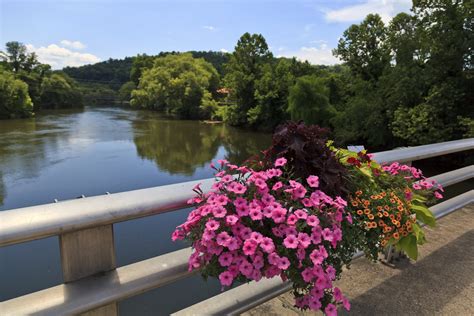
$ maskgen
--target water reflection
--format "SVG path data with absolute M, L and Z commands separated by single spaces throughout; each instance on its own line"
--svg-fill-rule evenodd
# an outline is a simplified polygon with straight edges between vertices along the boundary
M 234 163 L 241 163 L 251 156 L 268 146 L 270 138 L 268 134 L 261 134 L 253 132 L 245 131 L 220 124 L 209 124 L 196 121 L 186 121 L 146 119 L 134 121 L 133 125 L 135 134 L 134 139 L 138 155 L 143 158 L 154 161 L 160 169 L 175 174 L 193 175 L 196 169 L 204 166 L 217 156 L 219 149 L 225 150 L 224 157 Z
M 173 174 L 193 175 L 196 168 L 202 167 L 216 156 L 218 149 L 222 142 L 222 136 L 223 128 L 221 125 L 217 126 L 201 123 L 197 121 L 156 120 L 151 119 L 139 120 L 133 122 L 134 132 L 134 140 L 137 150 L 138 155 L 143 158 L 151 160 L 155 162 L 159 168 Z

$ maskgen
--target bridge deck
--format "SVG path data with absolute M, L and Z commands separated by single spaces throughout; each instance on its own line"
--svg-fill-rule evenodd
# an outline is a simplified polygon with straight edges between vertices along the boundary
M 374 264 L 363 258 L 354 261 L 351 269 L 344 271 L 342 279 L 336 283 L 350 299 L 352 306 L 350 315 L 474 315 L 474 203 L 439 220 L 437 227 L 433 229 L 426 227 L 426 235 L 428 242 L 420 247 L 420 256 L 416 262 L 406 260 L 402 260 L 396 263 L 394 268 L 379 263 Z M 317 313 L 300 312 L 292 306 L 293 299 L 289 292 L 245 313 L 246 316 L 261 315 L 308 315 Z

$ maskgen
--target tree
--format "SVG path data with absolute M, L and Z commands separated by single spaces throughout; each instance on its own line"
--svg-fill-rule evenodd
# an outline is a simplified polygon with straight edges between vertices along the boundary
M 182 118 L 197 118 L 200 114 L 200 107 L 207 107 L 214 91 L 216 91 L 219 79 L 217 72 L 214 67 L 203 59 L 199 59 L 193 58 L 189 52 L 184 54 L 168 55 L 164 57 L 156 58 L 152 68 L 144 70 L 139 82 L 138 88 L 132 92 L 132 96 L 131 105 L 158 110 L 164 111 Z
M 229 116 L 233 118 L 229 123 L 236 125 L 242 125 L 247 123 L 247 112 L 258 104 L 255 95 L 256 83 L 262 76 L 263 66 L 272 60 L 272 55 L 264 38 L 261 34 L 253 34 L 245 33 L 239 39 L 229 62 L 226 67 L 227 74 L 224 79 L 225 85 L 230 88 L 237 102 L 236 106 L 229 110 L 235 112 Z
M 133 81 L 129 81 L 124 84 L 121 87 L 118 94 L 119 96 L 119 100 L 123 102 L 126 101 L 126 102 L 130 101 L 132 92 L 136 87 L 135 83 Z
M 0 118 L 14 118 L 30 116 L 32 115 L 33 105 L 30 97 L 28 94 L 28 88 L 27 84 L 20 80 L 16 79 L 14 75 L 0 67 Z
M 39 64 L 36 53 L 28 53 L 25 45 L 16 41 L 6 42 L 6 52 L 0 52 L 0 57 L 16 74 L 21 70 L 29 71 L 33 70 L 35 66 Z
M 369 80 L 375 82 L 382 74 L 385 68 L 389 66 L 390 56 L 386 43 L 386 28 L 380 16 L 376 14 L 369 14 L 360 25 L 352 25 L 343 33 L 343 37 L 340 39 L 337 48 L 332 52 L 337 56 L 347 63 L 352 72 L 365 80 Z
M 83 106 L 82 96 L 80 92 L 77 88 L 74 81 L 64 73 L 57 72 L 43 79 L 40 90 L 40 108 L 50 108 L 54 109 L 63 108 L 71 108 Z
M 133 62 L 130 71 L 130 81 L 134 82 L 136 86 L 137 86 L 144 70 L 151 68 L 153 65 L 154 60 L 157 56 L 151 56 L 144 54 L 138 54 L 137 56 L 133 58 Z
M 304 76 L 297 79 L 295 84 L 290 89 L 289 95 L 288 110 L 291 116 L 291 119 L 297 121 L 302 120 L 308 124 L 315 124 L 324 127 L 329 127 L 331 118 L 335 115 L 335 110 L 329 103 L 329 91 L 322 79 L 315 76 Z
M 254 127 L 259 127 L 260 129 L 271 130 L 277 125 L 286 119 L 287 115 L 286 110 L 288 102 L 289 88 L 294 82 L 294 76 L 292 73 L 292 61 L 287 59 L 281 59 L 275 62 L 266 64 L 262 67 L 262 75 L 260 79 L 255 82 L 255 92 L 256 106 L 247 111 L 247 119 L 249 124 Z

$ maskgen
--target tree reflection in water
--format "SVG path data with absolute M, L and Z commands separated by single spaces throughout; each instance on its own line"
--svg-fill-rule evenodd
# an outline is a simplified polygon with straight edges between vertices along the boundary
M 154 161 L 160 169 L 175 174 L 193 175 L 196 169 L 204 166 L 216 157 L 220 148 L 225 149 L 225 158 L 234 163 L 240 163 L 249 157 L 256 154 L 270 144 L 270 136 L 267 134 L 245 131 L 220 124 L 208 124 L 197 121 L 187 121 L 163 119 L 159 120 L 155 119 L 136 120 L 133 124 L 134 128 L 134 140 L 138 155 L 142 158 Z

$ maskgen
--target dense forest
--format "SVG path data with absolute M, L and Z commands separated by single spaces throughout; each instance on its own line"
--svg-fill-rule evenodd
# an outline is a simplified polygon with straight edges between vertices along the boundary
M 78 104 L 81 94 L 88 103 L 106 103 L 112 101 L 130 102 L 130 106 L 162 111 L 183 119 L 206 119 L 221 120 L 231 125 L 269 131 L 282 122 L 293 119 L 330 128 L 338 144 L 358 143 L 377 148 L 423 144 L 474 136 L 473 55 L 474 34 L 472 25 L 473 7 L 468 1 L 435 0 L 425 1 L 414 0 L 411 14 L 399 13 L 386 25 L 378 14 L 369 14 L 361 23 L 352 25 L 343 33 L 333 53 L 343 64 L 331 66 L 314 65 L 291 58 L 278 58 L 272 55 L 263 35 L 246 33 L 241 36 L 232 53 L 193 51 L 185 53 L 175 52 L 162 52 L 156 55 L 141 54 L 123 59 L 112 59 L 92 65 L 65 68 L 59 72 L 37 62 L 34 53 L 14 52 L 25 48 L 18 43 L 8 43 L 0 71 L 0 97 L 2 101 L 0 116 L 20 116 L 37 109 Z
M 52 109 L 74 107 L 81 107 L 83 104 L 82 95 L 75 81 L 62 71 L 52 71 L 50 66 L 39 62 L 35 53 L 31 53 L 27 52 L 26 46 L 18 42 L 7 42 L 5 52 L 0 52 L 0 119 L 9 118 L 18 118 L 31 116 L 36 111 L 43 109 Z

